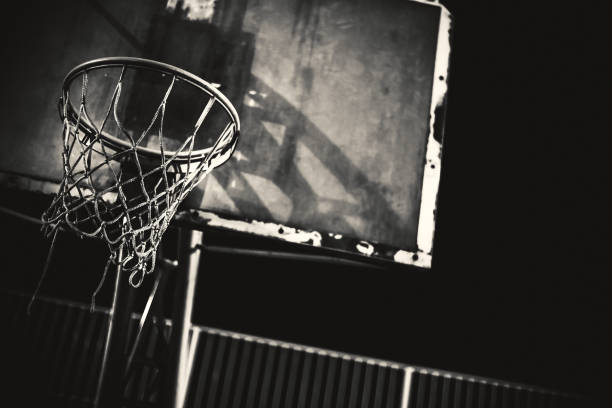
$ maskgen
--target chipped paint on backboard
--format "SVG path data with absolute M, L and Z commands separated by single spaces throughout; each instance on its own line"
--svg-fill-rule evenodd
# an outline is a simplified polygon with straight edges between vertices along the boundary
M 254 234 L 275 238 L 290 242 L 308 244 L 313 246 L 320 247 L 322 239 L 321 234 L 317 231 L 307 231 L 285 226 L 284 225 L 270 222 L 264 222 L 255 220 L 249 221 L 228 219 L 207 211 L 194 211 L 197 215 L 207 226 L 214 227 L 220 227 L 239 232 Z
M 205 21 L 211 22 L 214 14 L 216 0 L 168 0 L 166 7 L 166 9 L 172 12 L 176 10 L 177 6 L 181 6 L 181 11 L 186 13 L 185 16 L 188 20 Z
M 448 75 L 450 52 L 451 17 L 449 12 L 443 5 L 439 5 L 441 12 L 436 53 L 436 61 L 434 71 L 434 79 L 432 89 L 432 103 L 430 113 L 429 133 L 428 137 L 425 162 L 417 238 L 417 250 L 418 260 L 407 262 L 418 266 L 431 267 L 431 259 L 435 227 L 435 220 L 436 202 L 441 173 L 442 135 L 437 135 L 436 130 L 438 122 L 442 124 L 448 86 Z
M 356 248 L 360 253 L 370 257 L 374 252 L 374 247 L 371 243 L 361 240 L 363 241 L 359 241 L 356 245 Z
M 427 268 L 431 266 L 431 255 L 420 252 L 414 252 L 402 250 L 398 250 L 393 256 L 393 261 L 404 264 Z

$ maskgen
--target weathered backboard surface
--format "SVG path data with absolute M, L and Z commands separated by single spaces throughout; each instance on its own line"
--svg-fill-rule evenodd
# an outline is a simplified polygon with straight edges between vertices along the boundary
M 35 10 L 25 5 L 10 18 L 7 38 L 12 39 L 3 52 L 5 66 L 0 127 L 0 170 L 52 180 L 61 179 L 61 126 L 57 104 L 63 77 L 73 66 L 90 59 L 111 56 L 145 57 L 176 65 L 221 86 L 221 91 L 234 103 L 241 117 L 242 136 L 232 160 L 212 173 L 189 200 L 188 206 L 199 211 L 201 223 L 425 267 L 431 264 L 436 199 L 440 170 L 441 145 L 449 51 L 450 14 L 436 2 L 400 0 L 316 1 L 281 0 L 105 1 L 57 0 Z

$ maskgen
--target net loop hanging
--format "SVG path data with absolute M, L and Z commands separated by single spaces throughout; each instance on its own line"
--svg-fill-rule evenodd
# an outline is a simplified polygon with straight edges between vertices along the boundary
M 192 190 L 211 170 L 227 161 L 234 151 L 239 134 L 239 118 L 232 104 L 215 86 L 188 72 L 160 62 L 134 58 L 114 57 L 90 61 L 76 67 L 65 77 L 60 104 L 60 115 L 63 121 L 63 176 L 58 191 L 49 207 L 42 216 L 44 234 L 49 237 L 60 227 L 71 230 L 81 237 L 97 238 L 106 242 L 110 251 L 109 262 L 120 265 L 129 275 L 130 284 L 136 287 L 141 285 L 145 276 L 154 270 L 157 248 L 180 204 Z M 172 100 L 179 84 L 196 90 L 203 97 L 198 101 L 191 101 L 188 105 L 196 114 L 186 134 L 166 136 L 164 127 L 168 106 L 181 102 L 179 96 Z M 110 84 L 109 75 L 105 73 L 106 88 L 96 88 L 90 102 L 90 73 L 112 69 L 119 70 L 116 83 Z M 162 89 L 157 100 L 149 93 L 139 100 L 143 103 L 127 103 L 126 87 L 130 87 L 132 99 L 142 93 L 148 84 L 145 78 L 155 74 L 157 87 Z M 139 123 L 135 118 L 143 112 L 137 108 L 147 104 L 153 108 L 151 119 Z M 195 149 L 196 141 L 203 141 L 210 147 Z M 138 86 L 126 83 L 127 74 L 131 74 Z M 71 101 L 78 87 L 78 104 Z M 93 106 L 96 116 L 89 113 Z M 136 105 L 136 112 L 129 112 Z M 126 121 L 134 122 L 126 127 Z

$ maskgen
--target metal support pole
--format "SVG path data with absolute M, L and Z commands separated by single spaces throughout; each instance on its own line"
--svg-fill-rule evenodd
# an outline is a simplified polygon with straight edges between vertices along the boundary
M 191 322 L 196 283 L 201 253 L 202 232 L 181 227 L 180 236 L 179 269 L 177 269 L 175 299 L 173 314 L 173 321 L 172 336 L 170 344 L 170 358 L 168 384 L 169 382 L 168 397 L 169 406 L 175 408 L 183 408 L 186 396 L 188 383 L 189 350 Z
M 125 365 L 125 354 L 127 342 L 127 332 L 134 300 L 133 291 L 121 267 L 122 253 L 122 248 L 119 249 L 117 271 L 112 305 L 109 315 L 107 335 L 94 402 L 94 408 L 115 408 L 120 406 L 123 390 L 123 372 Z

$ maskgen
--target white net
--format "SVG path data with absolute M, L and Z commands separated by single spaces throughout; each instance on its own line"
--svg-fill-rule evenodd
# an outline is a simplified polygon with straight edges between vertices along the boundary
M 125 129 L 119 107 L 125 85 L 126 72 L 130 69 L 142 69 L 125 64 L 120 66 L 121 71 L 108 103 L 97 126 L 88 111 L 88 73 L 97 67 L 84 69 L 71 79 L 80 78 L 79 104 L 72 104 L 69 93 L 65 89 L 61 104 L 63 123 L 63 149 L 62 156 L 64 172 L 59 191 L 42 217 L 44 233 L 49 237 L 60 227 L 74 231 L 80 236 L 93 237 L 105 240 L 110 250 L 109 263 L 119 263 L 129 274 L 130 283 L 136 287 L 140 286 L 145 276 L 154 270 L 157 249 L 163 235 L 183 199 L 213 168 L 226 161 L 233 152 L 239 131 L 236 115 L 225 114 L 224 124 L 210 148 L 195 150 L 194 145 L 199 132 L 216 104 L 224 105 L 225 112 L 235 111 L 226 107 L 227 102 L 216 93 L 200 87 L 206 97 L 193 126 L 178 143 L 174 139 L 171 151 L 164 135 L 164 119 L 171 94 L 179 82 L 185 82 L 179 74 L 160 72 L 160 81 L 165 81 L 165 90 L 148 124 L 137 131 Z

